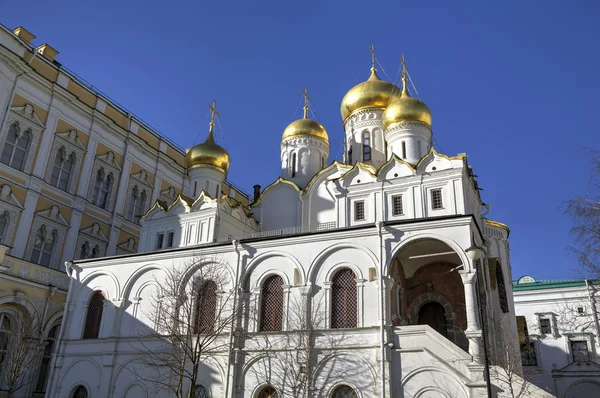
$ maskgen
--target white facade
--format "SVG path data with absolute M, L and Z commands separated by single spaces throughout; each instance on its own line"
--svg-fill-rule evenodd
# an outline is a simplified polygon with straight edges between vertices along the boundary
M 48 397 L 71 397 L 77 389 L 85 389 L 90 397 L 149 397 L 170 395 L 133 376 L 131 371 L 153 373 L 139 365 L 138 350 L 142 343 L 160 350 L 159 344 L 144 337 L 144 331 L 156 329 L 158 319 L 149 316 L 152 301 L 163 298 L 167 273 L 174 267 L 182 276 L 183 285 L 193 284 L 203 268 L 217 264 L 226 276 L 217 286 L 216 301 L 226 298 L 227 311 L 237 310 L 241 315 L 214 340 L 223 345 L 199 366 L 198 381 L 211 397 L 266 397 L 264 388 L 273 388 L 279 396 L 297 397 L 300 379 L 311 373 L 307 397 L 485 397 L 488 389 L 484 376 L 486 359 L 507 351 L 519 356 L 519 345 L 509 338 L 517 333 L 512 296 L 506 289 L 511 279 L 507 226 L 484 218 L 477 184 L 464 156 L 449 157 L 430 149 L 410 163 L 385 149 L 389 145 L 379 127 L 380 109 L 364 126 L 371 134 L 371 165 L 354 158 L 350 165 L 334 162 L 329 166 L 307 163 L 306 178 L 301 181 L 283 176 L 267 187 L 249 208 L 229 197 L 200 192 L 196 198 L 180 196 L 168 204 L 157 202 L 144 218 L 138 254 L 78 261 L 68 266 L 72 280 Z M 501 379 L 502 363 L 492 361 L 490 387 L 497 396 L 509 396 L 507 385 Z M 315 338 L 306 346 L 300 342 L 305 318 L 314 320 Z M 352 152 L 359 138 L 348 136 L 354 115 L 363 115 L 364 108 L 349 117 L 346 136 L 353 139 Z M 99 310 L 102 318 L 90 338 L 89 331 Z M 543 392 L 532 387 L 530 396 L 544 396 Z M 95 300 L 100 293 L 104 300 L 100 311 Z M 311 154 L 325 155 L 313 146 Z M 354 392 L 342 396 L 340 388 Z M 489 349 L 483 346 L 484 333 Z M 302 360 L 310 350 L 310 360 Z M 512 382 L 521 383 L 518 374 Z M 278 281 L 271 291 L 269 283 Z
M 551 392 L 561 398 L 590 397 L 600 396 L 600 347 L 598 339 L 598 281 L 575 280 L 553 281 L 537 281 L 526 275 L 514 283 L 514 292 L 515 308 L 520 329 L 520 336 L 523 354 L 523 367 L 526 378 L 532 383 Z

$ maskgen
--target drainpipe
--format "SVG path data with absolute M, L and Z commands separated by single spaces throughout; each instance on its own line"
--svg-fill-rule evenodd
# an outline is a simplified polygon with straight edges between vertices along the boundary
M 591 307 L 594 320 L 594 322 L 596 329 L 596 335 L 597 337 L 600 332 L 600 327 L 596 305 L 595 301 L 592 296 L 590 280 L 585 280 Z
M 235 275 L 233 305 L 233 311 L 236 311 L 233 315 L 229 338 L 229 353 L 227 371 L 225 397 L 229 397 L 230 384 L 232 381 L 233 385 L 231 388 L 231 397 L 235 395 L 234 387 L 235 389 L 235 382 L 236 372 L 231 372 L 232 362 L 232 355 L 235 355 L 233 362 L 233 366 L 237 366 L 237 354 L 232 354 L 233 349 L 234 331 L 237 327 L 238 317 L 238 303 L 237 305 L 239 290 L 239 276 L 241 264 L 240 263 L 240 259 L 239 240 L 233 240 L 232 243 L 237 256 L 236 269 Z M 229 377 L 233 375 L 233 380 Z
M 380 345 L 381 357 L 380 366 L 381 388 L 381 398 L 386 398 L 386 393 L 385 360 L 385 330 L 384 326 L 385 318 L 385 298 L 382 271 L 383 273 L 383 239 L 382 235 L 383 231 L 383 221 L 379 221 L 375 223 L 378 230 L 379 240 L 379 268 L 378 272 L 380 289 Z
M 52 397 L 52 393 L 56 388 L 56 383 L 53 382 L 54 378 L 54 372 L 56 363 L 59 353 L 61 349 L 62 338 L 66 330 L 66 325 L 68 320 L 70 300 L 73 287 L 73 283 L 74 279 L 71 275 L 73 271 L 71 267 L 73 266 L 73 262 L 68 260 L 65 264 L 65 271 L 70 280 L 63 315 L 63 317 L 58 335 L 55 343 L 56 347 L 53 357 L 52 355 L 50 370 L 48 379 L 51 384 L 46 396 Z

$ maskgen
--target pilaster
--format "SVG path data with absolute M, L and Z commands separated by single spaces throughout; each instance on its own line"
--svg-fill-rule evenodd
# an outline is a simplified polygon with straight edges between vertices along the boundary
M 70 227 L 67 233 L 59 268 L 62 272 L 64 269 L 64 262 L 73 260 L 75 258 L 75 254 L 78 236 L 85 204 L 81 198 L 75 198 L 75 205 L 72 211 L 71 219 L 69 221 Z
M 125 158 L 123 164 L 123 168 L 121 173 L 117 192 L 117 196 L 114 210 L 114 214 L 123 215 L 123 210 L 126 197 L 128 183 L 129 181 L 132 162 L 131 160 L 127 158 L 128 151 L 126 149 L 125 154 Z
M 27 244 L 36 207 L 39 194 L 33 190 L 30 189 L 27 193 L 24 203 L 24 209 L 21 214 L 14 241 L 15 243 L 11 253 L 12 256 L 19 258 L 23 258 Z
M 117 249 L 119 233 L 120 233 L 121 221 L 114 219 L 116 217 L 113 217 L 113 220 L 111 227 L 109 236 L 109 240 L 106 251 L 106 256 L 111 256 L 116 254 L 116 249 Z
M 91 173 L 93 168 L 93 164 L 96 156 L 96 152 L 98 141 L 94 136 L 90 136 L 87 147 L 87 151 L 84 160 L 80 175 L 77 193 L 78 197 L 86 198 L 91 178 Z
M 42 135 L 33 171 L 33 175 L 41 179 L 44 179 L 45 173 L 52 147 L 52 145 L 58 121 L 58 117 L 51 112 L 48 116 L 45 129 Z

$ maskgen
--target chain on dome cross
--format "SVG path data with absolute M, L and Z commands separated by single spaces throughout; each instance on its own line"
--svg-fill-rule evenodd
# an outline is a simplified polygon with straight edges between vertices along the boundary
M 216 100 L 213 100 L 213 102 L 212 107 L 209 103 L 208 107 L 211 111 L 211 125 L 214 125 L 215 115 L 218 116 L 220 116 L 216 109 Z

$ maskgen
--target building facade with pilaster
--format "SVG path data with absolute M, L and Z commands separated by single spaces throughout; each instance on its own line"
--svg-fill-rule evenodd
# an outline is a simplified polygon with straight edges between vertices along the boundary
M 48 44 L 34 45 L 35 36 L 22 27 L 12 30 L 0 25 L 0 253 L 0 338 L 8 341 L 0 345 L 5 371 L 18 344 L 14 325 L 35 325 L 34 337 L 40 340 L 38 351 L 52 350 L 60 326 L 69 283 L 64 266 L 65 261 L 137 253 L 141 229 L 140 218 L 156 201 L 171 202 L 187 188 L 185 161 L 186 153 L 143 122 L 66 69 L 57 60 L 58 51 Z M 47 386 L 48 362 L 28 366 L 19 382 L 20 387 L 14 396 L 43 396 Z M 237 201 L 248 204 L 247 196 L 224 182 L 219 188 Z M 0 394 L 8 388 L 5 381 L 0 381 Z

